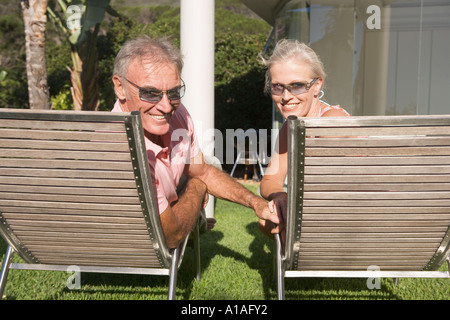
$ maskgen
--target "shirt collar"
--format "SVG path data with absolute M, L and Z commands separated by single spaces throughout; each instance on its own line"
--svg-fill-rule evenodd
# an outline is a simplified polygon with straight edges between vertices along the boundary
M 170 165 L 170 152 L 168 147 L 162 147 L 159 145 L 151 141 L 151 140 L 144 136 L 145 144 L 147 152 L 148 155 L 159 159 L 167 166 L 169 167 Z M 114 107 L 114 111 L 119 111 L 126 112 L 128 111 L 124 111 L 124 107 L 120 104 L 119 100 L 117 100 Z M 172 126 L 171 125 L 169 131 L 166 135 L 161 136 L 162 140 L 166 140 L 166 139 L 167 134 L 170 138 L 172 130 Z

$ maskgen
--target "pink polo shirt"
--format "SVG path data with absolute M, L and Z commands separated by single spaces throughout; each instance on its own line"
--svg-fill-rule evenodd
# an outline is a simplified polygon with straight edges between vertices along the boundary
M 162 147 L 154 143 L 145 136 L 145 142 L 152 181 L 156 195 L 160 215 L 171 204 L 178 199 L 177 190 L 177 186 L 182 175 L 185 165 L 189 160 L 197 155 L 200 150 L 198 144 L 198 140 L 196 136 L 192 119 L 184 105 L 180 104 L 170 120 L 170 127 L 168 132 L 162 136 L 163 143 L 166 147 Z M 123 112 L 120 104 L 117 100 L 112 111 L 113 112 Z

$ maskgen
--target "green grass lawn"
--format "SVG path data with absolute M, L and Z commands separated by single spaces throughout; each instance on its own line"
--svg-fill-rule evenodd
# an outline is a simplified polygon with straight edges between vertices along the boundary
M 183 263 L 179 271 L 177 285 L 177 299 L 188 300 L 276 300 L 276 288 L 274 280 L 273 256 L 274 248 L 273 241 L 262 235 L 257 226 L 257 219 L 252 210 L 225 201 L 217 200 L 215 214 L 218 223 L 213 230 L 201 237 L 202 280 L 196 281 L 193 266 L 192 248 L 187 248 Z M 81 278 L 81 288 L 72 290 L 67 289 L 67 281 L 70 275 L 64 272 L 53 272 L 10 270 L 5 295 L 7 299 L 70 300 L 154 300 L 167 298 L 168 277 L 160 276 L 97 274 L 82 273 Z M 398 300 L 450 300 L 450 279 L 401 279 L 397 287 L 392 279 L 381 279 L 381 289 L 368 290 L 365 279 L 348 279 L 311 278 L 307 279 L 285 279 L 286 299 L 351 300 L 379 299 Z M 0 258 L 2 261 L 7 244 L 0 238 Z M 256 192 L 256 186 L 252 185 L 249 188 Z M 445 265 L 441 270 L 448 270 Z M 20 259 L 15 257 L 16 263 Z

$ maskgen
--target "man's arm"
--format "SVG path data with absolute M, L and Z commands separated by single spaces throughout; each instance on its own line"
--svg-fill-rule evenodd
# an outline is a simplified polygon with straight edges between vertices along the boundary
M 252 208 L 260 219 L 269 220 L 276 224 L 279 224 L 279 219 L 275 212 L 270 210 L 267 201 L 256 195 L 236 181 L 227 174 L 205 163 L 202 153 L 199 153 L 195 158 L 191 159 L 191 163 L 186 166 L 185 174 L 189 177 L 194 177 L 199 179 L 206 184 L 208 193 L 218 198 L 237 203 L 249 208 Z
M 188 180 L 185 191 L 184 192 L 173 206 L 168 205 L 167 209 L 160 214 L 161 224 L 167 245 L 171 248 L 177 247 L 185 237 L 189 235 L 195 224 L 199 215 L 199 213 L 202 208 L 206 194 L 206 185 L 199 179 L 192 178 Z

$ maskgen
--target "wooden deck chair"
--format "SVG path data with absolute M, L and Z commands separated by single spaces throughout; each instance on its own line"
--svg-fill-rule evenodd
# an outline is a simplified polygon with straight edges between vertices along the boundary
M 449 262 L 450 237 L 450 116 L 386 116 L 331 118 L 288 118 L 288 208 L 285 246 L 277 236 L 277 265 L 278 299 L 284 299 L 284 277 L 344 277 L 363 278 L 442 277 L 449 278 L 449 272 L 437 271 L 445 261 Z
M 162 275 L 169 276 L 168 299 L 175 299 L 177 271 L 183 257 L 186 241 L 178 248 L 172 249 L 166 246 L 152 187 L 140 116 L 138 112 L 127 113 L 58 111 L 43 111 L 0 109 L 0 233 L 9 245 L 4 259 L 0 277 L 0 298 L 3 293 L 9 269 L 23 269 L 68 271 L 68 266 L 76 266 L 77 271 L 86 272 Z M 198 227 L 194 243 L 197 266 L 197 278 L 200 274 Z M 18 264 L 11 261 L 15 252 L 26 262 Z

